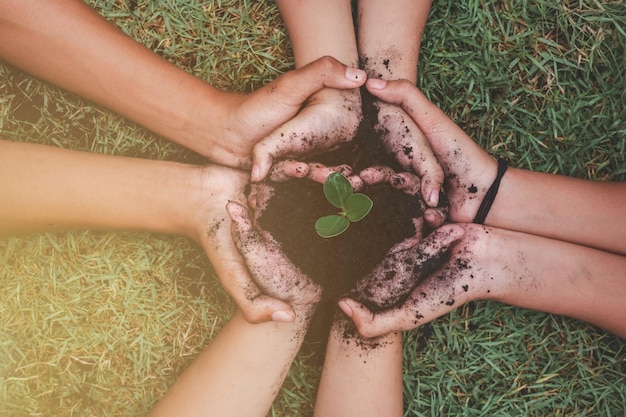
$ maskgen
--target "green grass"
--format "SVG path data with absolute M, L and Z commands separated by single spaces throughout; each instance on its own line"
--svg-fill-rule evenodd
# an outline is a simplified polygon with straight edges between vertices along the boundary
M 235 307 L 221 288 L 203 252 L 184 238 L 133 233 L 69 232 L 0 239 L 0 416 L 136 416 L 143 415 L 224 324 Z M 444 0 L 434 2 L 422 49 L 419 83 L 426 93 L 493 155 L 508 157 L 516 167 L 601 180 L 626 181 L 626 43 L 624 2 Z M 623 416 L 626 406 L 626 346 L 623 341 L 578 321 L 485 302 L 469 304 L 421 329 L 406 333 L 405 360 L 405 406 L 409 416 Z M 292 66 L 288 39 L 273 1 L 227 0 L 211 2 L 117 1 L 88 0 L 91 5 L 128 34 L 177 65 L 219 87 L 240 91 L 255 89 Z M 109 154 L 198 162 L 197 157 L 112 113 L 6 66 L 0 66 L 0 131 L 1 137 Z M 300 355 L 269 415 L 277 416 L 310 415 L 320 370 L 310 356 Z

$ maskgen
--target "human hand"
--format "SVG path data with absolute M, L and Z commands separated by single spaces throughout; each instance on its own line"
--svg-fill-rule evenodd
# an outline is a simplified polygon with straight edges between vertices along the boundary
M 438 206 L 440 192 L 444 179 L 443 171 L 429 143 L 413 120 L 401 107 L 375 99 L 371 105 L 374 109 L 376 119 L 374 127 L 375 131 L 380 137 L 387 151 L 404 169 L 417 174 L 421 177 L 421 193 L 426 204 L 430 207 Z
M 385 102 L 401 106 L 414 121 L 419 129 L 425 136 L 443 169 L 446 180 L 445 187 L 450 205 L 449 219 L 456 222 L 472 222 L 483 199 L 495 176 L 497 163 L 435 105 L 428 100 L 411 82 L 405 80 L 395 81 L 385 81 L 377 79 L 369 79 L 366 85 L 369 92 Z
M 195 238 L 205 250 L 225 291 L 232 297 L 246 319 L 249 323 L 258 323 L 272 320 L 277 321 L 293 321 L 295 314 L 289 303 L 263 292 L 253 280 L 245 262 L 239 253 L 233 241 L 230 228 L 230 219 L 226 209 L 227 202 L 231 201 L 245 204 L 244 188 L 248 182 L 247 173 L 229 168 L 213 165 L 201 167 L 201 174 L 198 187 L 197 202 L 193 205 L 195 215 L 185 221 L 190 222 L 190 230 L 187 234 Z
M 516 274 L 511 271 L 511 266 L 524 262 L 519 259 L 507 258 L 506 253 L 501 253 L 501 246 L 504 242 L 506 232 L 480 225 L 470 224 L 457 224 L 452 226 L 461 230 L 448 230 L 448 241 L 459 239 L 451 243 L 449 259 L 428 277 L 416 276 L 413 282 L 417 283 L 401 305 L 382 311 L 374 311 L 353 299 L 345 298 L 339 301 L 340 308 L 350 317 L 363 337 L 370 338 L 397 331 L 413 329 L 447 313 L 467 302 L 479 299 L 496 299 L 507 291 L 515 291 Z M 420 251 L 413 249 L 397 253 L 397 261 L 407 265 L 418 264 L 421 258 Z M 403 273 L 410 275 L 410 268 L 404 268 Z M 393 278 L 401 282 L 403 276 Z M 449 227 L 444 225 L 440 230 Z
M 253 182 L 261 181 L 268 173 L 274 160 L 285 158 L 296 158 L 316 154 L 336 148 L 340 143 L 352 140 L 356 135 L 362 116 L 360 93 L 358 89 L 341 90 L 325 88 L 315 93 L 296 116 L 275 130 L 257 144 L 253 150 L 253 165 L 251 178 Z
M 326 130 L 326 124 L 331 121 L 347 123 L 334 113 L 343 111 L 342 115 L 356 119 L 343 105 L 358 108 L 360 117 L 360 101 L 357 88 L 365 82 L 366 76 L 362 70 L 348 67 L 330 57 L 323 57 L 298 69 L 286 73 L 258 90 L 246 95 L 225 93 L 224 99 L 226 103 L 222 116 L 225 120 L 219 139 L 213 143 L 208 156 L 213 162 L 232 167 L 249 169 L 252 165 L 252 153 L 255 146 L 261 139 L 266 138 L 261 145 L 254 150 L 255 160 L 259 167 L 253 174 L 253 179 L 258 180 L 265 176 L 269 170 L 272 158 L 300 153 L 299 145 L 311 138 L 312 132 L 317 134 L 312 137 L 322 138 L 325 133 L 331 134 L 330 128 Z M 347 136 L 350 132 L 336 126 L 342 126 L 335 123 L 335 129 L 331 133 L 339 138 Z M 283 126 L 287 122 L 295 116 L 295 121 Z M 307 107 L 301 112 L 302 106 L 306 101 Z
M 232 221 L 232 232 L 234 243 L 246 262 L 247 266 L 255 281 L 265 294 L 288 303 L 293 307 L 297 314 L 303 311 L 309 316 L 322 298 L 322 288 L 303 273 L 287 258 L 278 245 L 269 234 L 262 230 L 254 227 L 247 209 L 241 204 L 230 201 L 226 207 Z

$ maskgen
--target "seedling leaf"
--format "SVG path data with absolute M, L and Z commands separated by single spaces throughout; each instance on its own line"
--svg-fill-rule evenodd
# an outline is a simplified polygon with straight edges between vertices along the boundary
M 323 190 L 327 199 L 333 206 L 344 209 L 345 203 L 348 198 L 353 192 L 352 186 L 348 179 L 340 173 L 334 172 L 327 177 L 323 185 Z
M 349 227 L 350 222 L 349 218 L 336 214 L 325 216 L 320 218 L 316 221 L 315 226 L 316 231 L 321 237 L 328 238 L 336 236 L 342 233 Z
M 370 211 L 373 205 L 372 200 L 367 196 L 361 193 L 355 193 L 348 197 L 346 201 L 345 208 L 345 215 L 350 221 L 355 222 L 360 220 L 364 218 Z

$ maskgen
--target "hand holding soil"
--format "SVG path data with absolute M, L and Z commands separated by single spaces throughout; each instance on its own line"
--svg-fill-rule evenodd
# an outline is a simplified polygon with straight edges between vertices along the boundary
M 444 174 L 439 162 L 435 156 L 428 141 L 412 119 L 401 107 L 373 99 L 369 94 L 364 97 L 364 109 L 370 107 L 365 116 L 377 117 L 374 127 L 389 154 L 394 156 L 404 170 L 416 173 L 421 179 L 421 193 L 428 207 L 437 207 L 439 199 L 439 194 L 444 181 Z
M 268 173 L 274 161 L 286 158 L 301 158 L 308 155 L 314 155 L 337 148 L 343 142 L 351 141 L 355 136 L 362 118 L 360 93 L 358 89 L 342 90 L 327 88 L 319 91 L 309 98 L 304 106 L 295 117 L 281 126 L 256 145 L 253 150 L 254 165 L 251 178 L 254 183 L 263 180 Z
M 313 310 L 321 298 L 322 289 L 320 285 L 313 282 L 303 273 L 283 254 L 278 245 L 268 233 L 255 229 L 246 208 L 237 202 L 229 202 L 227 207 L 232 223 L 231 229 L 236 247 L 244 258 L 249 269 L 256 283 L 260 286 L 264 293 L 272 297 L 286 301 L 298 312 L 303 310 L 308 311 Z

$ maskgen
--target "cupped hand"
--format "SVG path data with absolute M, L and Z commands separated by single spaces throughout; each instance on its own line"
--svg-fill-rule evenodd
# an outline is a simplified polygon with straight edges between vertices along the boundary
M 430 275 L 446 261 L 449 249 L 452 244 L 463 236 L 464 231 L 461 227 L 454 225 L 446 225 L 435 230 L 425 238 L 416 243 L 416 239 L 412 239 L 408 242 L 402 242 L 393 247 L 382 262 L 367 276 L 358 282 L 356 288 L 351 292 L 350 297 L 358 299 L 362 305 L 373 311 L 383 311 L 403 303 L 422 279 Z M 421 230 L 417 230 L 418 236 L 421 234 Z
M 196 201 L 193 210 L 195 214 L 190 221 L 192 230 L 187 233 L 199 242 L 207 254 L 225 291 L 232 297 L 246 319 L 251 323 L 258 323 L 272 320 L 277 321 L 293 321 L 294 311 L 288 303 L 263 292 L 253 280 L 245 263 L 234 244 L 230 229 L 231 221 L 226 210 L 226 202 L 233 201 L 245 204 L 244 188 L 248 182 L 247 173 L 229 168 L 211 165 L 202 168 Z
M 232 232 L 234 243 L 246 262 L 247 266 L 255 281 L 265 294 L 288 303 L 293 307 L 297 314 L 303 310 L 308 313 L 315 308 L 322 295 L 322 289 L 320 285 L 315 283 L 294 265 L 281 250 L 279 246 L 268 233 L 254 227 L 247 209 L 241 204 L 230 201 L 226 207 L 232 221 Z
M 322 96 L 340 96 L 345 92 L 346 98 L 338 106 L 354 101 L 354 91 L 366 81 L 365 73 L 361 70 L 349 67 L 330 57 L 323 57 L 298 69 L 286 73 L 258 90 L 246 95 L 224 93 L 224 110 L 221 115 L 214 115 L 224 119 L 222 131 L 210 150 L 208 156 L 211 161 L 235 168 L 249 169 L 252 165 L 252 149 L 262 139 L 269 135 L 270 144 L 255 151 L 256 158 L 263 162 L 267 161 L 266 154 L 285 155 L 291 152 L 281 151 L 281 146 L 291 146 L 290 142 L 280 145 L 280 133 L 287 135 L 299 135 L 322 131 L 322 124 L 330 120 L 320 105 L 319 112 L 307 111 L 303 115 L 300 111 L 304 103 L 308 103 L 307 107 L 315 108 L 325 100 Z M 279 127 L 297 115 L 298 123 L 289 125 L 277 131 Z M 308 128 L 305 121 L 318 123 L 314 128 Z M 263 169 L 269 169 L 268 165 L 263 165 Z M 333 113 L 341 109 L 332 109 Z
M 403 168 L 420 176 L 421 180 L 421 193 L 428 207 L 437 207 L 439 199 L 439 195 L 444 179 L 443 171 L 429 143 L 411 117 L 401 107 L 377 100 L 372 105 L 376 108 L 377 120 L 374 126 L 375 130 L 383 142 L 389 154 L 393 156 Z
M 327 88 L 314 93 L 295 117 L 279 127 L 258 143 L 253 150 L 253 165 L 251 178 L 253 182 L 260 181 L 266 176 L 275 160 L 287 158 L 295 158 L 313 155 L 336 148 L 343 142 L 352 140 L 356 135 L 362 116 L 360 93 L 358 89 L 342 90 Z
M 446 180 L 445 187 L 450 205 L 449 219 L 455 222 L 472 222 L 484 196 L 496 175 L 497 163 L 484 151 L 459 127 L 451 120 L 435 105 L 428 100 L 411 82 L 406 80 L 392 81 L 386 81 L 375 79 L 369 79 L 366 85 L 369 92 L 380 99 L 391 104 L 399 105 L 413 120 L 419 129 L 425 136 L 443 169 Z
M 467 302 L 479 299 L 495 299 L 504 291 L 511 274 L 498 251 L 499 243 L 490 241 L 497 238 L 498 229 L 472 224 L 457 224 L 452 226 L 461 230 L 459 239 L 459 230 L 450 230 L 446 233 L 455 234 L 448 237 L 448 241 L 459 240 L 451 242 L 449 258 L 435 271 L 426 277 L 414 276 L 416 284 L 407 298 L 401 305 L 383 311 L 372 311 L 362 303 L 349 298 L 342 299 L 339 303 L 340 307 L 353 321 L 361 335 L 367 338 L 374 337 L 397 331 L 413 329 L 447 313 Z M 419 264 L 422 255 L 416 249 L 398 253 L 398 262 L 404 262 L 408 265 Z M 403 272 L 410 275 L 410 268 L 403 268 Z M 450 226 L 445 226 L 437 230 L 444 230 Z

